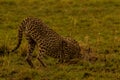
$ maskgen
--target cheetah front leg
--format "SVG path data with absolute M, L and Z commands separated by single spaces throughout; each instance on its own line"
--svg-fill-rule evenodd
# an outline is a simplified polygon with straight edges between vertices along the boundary
M 65 61 L 65 49 L 64 49 L 67 44 L 64 40 L 61 42 L 60 51 L 60 57 L 58 62 L 60 63 L 64 63 Z
M 60 57 L 58 61 L 58 63 L 64 63 L 64 55 L 62 51 L 60 53 Z
M 42 47 L 40 46 L 42 45 L 37 46 L 39 47 L 39 53 L 37 58 L 42 65 L 42 66 L 46 67 L 46 66 L 42 60 L 42 58 L 43 58 L 45 53 L 45 49 Z
M 27 53 L 28 51 L 26 58 L 27 63 L 32 67 L 30 68 L 34 68 L 34 66 L 31 60 L 32 58 L 32 54 L 35 48 L 36 43 L 35 42 L 32 38 L 27 36 L 28 44 L 28 49 Z
M 61 48 L 60 53 L 60 57 L 59 62 L 61 63 L 65 63 L 68 56 L 66 53 L 67 53 L 65 49 L 66 49 L 67 43 L 67 42 L 63 40 L 61 43 L 61 45 L 60 50 Z

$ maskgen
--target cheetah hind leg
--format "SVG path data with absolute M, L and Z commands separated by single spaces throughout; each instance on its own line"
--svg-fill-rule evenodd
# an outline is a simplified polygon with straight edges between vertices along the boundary
M 28 37 L 27 36 L 28 44 L 28 49 L 27 53 L 28 51 L 26 58 L 27 63 L 32 67 L 30 68 L 34 68 L 34 66 L 31 60 L 32 58 L 32 54 L 35 48 L 36 43 L 35 42 L 32 38 Z

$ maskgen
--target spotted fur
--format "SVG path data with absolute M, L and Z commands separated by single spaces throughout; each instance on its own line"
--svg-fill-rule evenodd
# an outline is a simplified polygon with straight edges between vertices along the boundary
M 65 62 L 67 62 L 71 59 L 76 58 L 80 58 L 81 56 L 80 52 L 81 50 L 78 42 L 75 40 L 69 37 L 64 37 L 64 41 L 66 41 L 66 45 L 62 45 L 64 46 L 63 50 L 65 54 L 65 58 L 64 56 L 65 60 Z

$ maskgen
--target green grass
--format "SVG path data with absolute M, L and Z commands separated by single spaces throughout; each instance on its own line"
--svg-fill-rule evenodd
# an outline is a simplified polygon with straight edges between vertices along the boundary
M 120 1 L 118 0 L 26 0 L 28 1 L 22 0 L 0 0 L 0 80 L 115 80 L 120 79 L 120 24 Z M 29 17 L 27 16 L 31 16 L 39 18 L 43 20 L 47 25 L 58 33 L 63 36 L 69 36 L 77 40 L 80 44 L 82 48 L 82 53 L 89 56 L 85 58 L 85 59 L 83 59 L 79 60 L 77 64 L 73 64 L 69 65 L 65 64 L 56 64 L 56 62 L 54 59 L 50 58 L 48 60 L 44 59 L 44 61 L 47 65 L 47 68 L 43 68 L 38 62 L 36 59 L 33 59 L 34 64 L 36 65 L 36 69 L 31 69 L 26 62 L 24 58 L 25 58 L 24 54 L 26 51 L 26 40 L 23 40 L 22 44 L 19 50 L 17 51 L 13 54 L 7 55 L 6 52 L 11 49 L 16 46 L 17 40 L 17 29 L 21 22 L 24 18 Z M 90 47 L 91 49 L 91 57 L 87 54 L 86 50 Z M 93 56 L 97 56 L 97 60 L 95 62 Z M 37 54 L 37 51 L 33 52 Z M 89 58 L 90 60 L 86 59 L 86 58 Z

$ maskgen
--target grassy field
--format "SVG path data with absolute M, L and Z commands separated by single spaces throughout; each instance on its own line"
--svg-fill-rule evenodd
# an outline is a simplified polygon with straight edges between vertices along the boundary
M 0 80 L 120 80 L 120 0 L 0 0 Z M 44 59 L 44 61 L 47 65 L 47 68 L 42 67 L 38 62 L 36 59 L 33 59 L 34 64 L 36 65 L 36 69 L 31 69 L 25 60 L 25 56 L 26 48 L 27 44 L 25 38 L 22 42 L 22 43 L 21 47 L 14 53 L 9 55 L 6 54 L 6 50 L 10 50 L 14 48 L 17 43 L 17 29 L 21 22 L 24 18 L 29 17 L 27 16 L 31 16 L 39 18 L 43 20 L 47 25 L 58 33 L 63 36 L 69 36 L 75 39 L 79 42 L 82 49 L 81 53 L 86 56 L 84 57 L 86 58 L 81 59 L 75 64 L 76 63 L 66 64 L 56 64 L 56 60 L 52 58 Z M 90 47 L 91 51 L 89 55 L 87 51 Z M 34 55 L 37 54 L 37 49 L 34 53 Z

